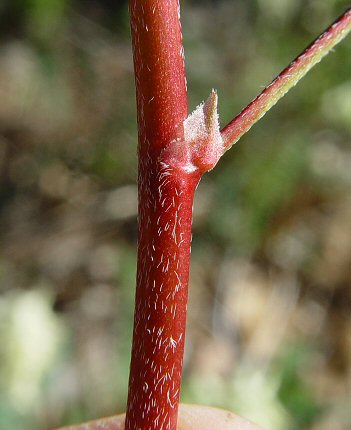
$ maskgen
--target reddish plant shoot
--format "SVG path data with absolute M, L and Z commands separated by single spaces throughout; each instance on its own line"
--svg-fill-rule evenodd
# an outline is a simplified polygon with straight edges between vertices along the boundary
M 126 425 L 127 430 L 143 429 L 176 428 L 184 347 L 188 289 L 193 197 L 202 173 L 213 165 L 222 153 L 222 145 L 215 108 L 217 99 L 215 94 L 191 116 L 187 118 L 187 102 L 183 52 L 179 16 L 179 5 L 177 1 L 131 1 L 130 5 L 137 99 L 139 140 L 139 224 L 138 261 L 135 318 Z M 219 151 L 208 151 L 208 145 L 212 145 L 213 138 L 217 139 L 220 146 Z
M 213 91 L 206 102 L 202 104 L 187 118 L 186 84 L 178 0 L 130 0 L 130 6 L 137 100 L 139 139 L 139 232 L 137 282 L 134 329 L 128 401 L 125 430 L 176 430 L 184 346 L 188 288 L 193 197 L 196 188 L 203 173 L 213 168 L 225 151 L 234 143 L 311 68 L 350 31 L 351 14 L 349 10 L 324 33 L 292 63 L 245 109 L 220 133 L 217 112 L 217 94 Z
M 178 0 L 130 0 L 130 11 L 136 87 L 138 122 L 138 146 L 139 168 L 138 178 L 139 200 L 139 230 L 136 296 L 133 341 L 127 409 L 125 420 L 125 430 L 176 430 L 183 359 L 187 307 L 193 199 L 196 188 L 203 174 L 214 167 L 222 155 L 325 55 L 351 31 L 351 7 L 280 74 L 276 79 L 220 132 L 217 111 L 217 95 L 215 91 L 189 116 Z M 93 429 L 106 428 L 111 430 L 123 428 L 124 416 L 90 423 L 86 428 Z M 209 428 L 204 420 L 192 418 L 191 424 L 181 421 L 180 427 L 184 430 Z M 237 419 L 238 427 L 245 429 L 255 429 L 252 424 Z M 196 407 L 186 412 L 197 411 L 201 410 Z
M 351 30 L 351 9 L 349 8 L 346 12 L 329 27 L 287 67 L 267 87 L 222 130 L 222 135 L 224 142 L 226 151 L 235 143 L 272 107 L 315 65 L 335 47 Z
M 186 172 L 170 164 L 166 148 L 172 143 L 183 139 L 182 125 L 187 116 L 187 101 L 183 51 L 178 2 L 173 0 L 130 0 L 130 9 L 137 101 L 139 143 L 138 147 L 139 167 L 138 183 L 139 195 L 139 210 L 138 261 L 134 329 L 127 410 L 125 428 L 129 430 L 170 428 L 175 429 L 178 411 L 185 331 L 193 194 L 200 178 L 198 172 Z

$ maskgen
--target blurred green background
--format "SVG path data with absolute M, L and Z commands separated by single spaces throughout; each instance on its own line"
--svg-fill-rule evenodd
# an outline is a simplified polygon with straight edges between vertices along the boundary
M 0 5 L 0 362 L 0 429 L 44 430 L 125 410 L 132 325 L 136 255 L 136 112 L 127 4 L 115 1 L 23 0 L 1 0 Z M 269 430 L 350 430 L 351 411 L 351 42 L 348 38 L 236 145 L 204 179 L 199 188 L 195 208 L 188 330 L 182 398 L 184 402 L 200 403 L 227 408 L 252 419 Z M 223 126 L 347 6 L 348 0 L 275 0 L 187 1 L 181 3 L 190 105 L 190 110 L 207 97 L 212 87 L 218 89 L 221 122 Z

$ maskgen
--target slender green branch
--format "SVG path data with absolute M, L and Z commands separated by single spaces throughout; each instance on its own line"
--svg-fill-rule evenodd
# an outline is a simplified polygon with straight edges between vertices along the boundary
M 351 8 L 350 8 L 338 19 L 308 47 L 267 87 L 222 130 L 221 133 L 225 150 L 227 150 L 235 143 L 272 107 L 315 65 L 325 56 L 351 31 Z

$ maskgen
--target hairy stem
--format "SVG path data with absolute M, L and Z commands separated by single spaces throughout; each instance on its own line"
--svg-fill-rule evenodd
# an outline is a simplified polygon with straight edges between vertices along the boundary
M 234 144 L 273 106 L 315 65 L 325 56 L 331 51 L 333 47 L 341 41 L 351 30 L 351 8 L 350 8 L 324 32 L 301 54 L 286 68 L 281 73 L 278 77 L 273 80 L 271 84 L 267 87 L 222 130 L 221 133 L 225 150 L 227 150 Z
M 179 0 L 130 0 L 130 8 L 137 100 L 139 142 L 138 146 L 139 166 L 138 184 L 139 196 L 138 221 L 139 225 L 136 299 L 132 353 L 125 430 L 176 430 L 183 357 L 188 289 L 193 194 L 201 176 L 197 170 L 187 171 L 183 166 L 172 163 L 174 151 L 165 150 L 173 143 L 184 139 L 183 123 L 187 116 L 187 101 L 183 51 L 179 15 Z
M 130 430 L 176 430 L 184 346 L 188 288 L 193 196 L 203 172 L 213 168 L 224 151 L 228 149 L 325 55 L 351 30 L 351 8 L 294 61 L 254 100 L 229 124 L 220 133 L 217 115 L 217 96 L 215 92 L 188 117 L 185 73 L 178 0 L 130 0 L 131 21 L 137 100 L 139 143 L 138 147 L 139 163 L 138 187 L 139 191 L 139 234 L 136 299 L 131 367 L 125 429 Z

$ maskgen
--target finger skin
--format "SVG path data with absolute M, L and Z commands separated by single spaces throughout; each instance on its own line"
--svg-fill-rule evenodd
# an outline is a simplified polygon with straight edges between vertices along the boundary
M 178 430 L 246 430 L 262 430 L 262 429 L 245 419 L 238 416 L 231 412 L 219 409 L 195 405 L 184 405 L 180 405 L 180 411 L 178 421 Z
M 245 419 L 225 410 L 195 405 L 187 405 L 181 404 L 179 409 L 178 426 L 178 430 L 262 430 L 261 428 Z M 65 427 L 57 430 L 124 430 L 125 414 L 115 416 L 101 419 L 78 425 Z

